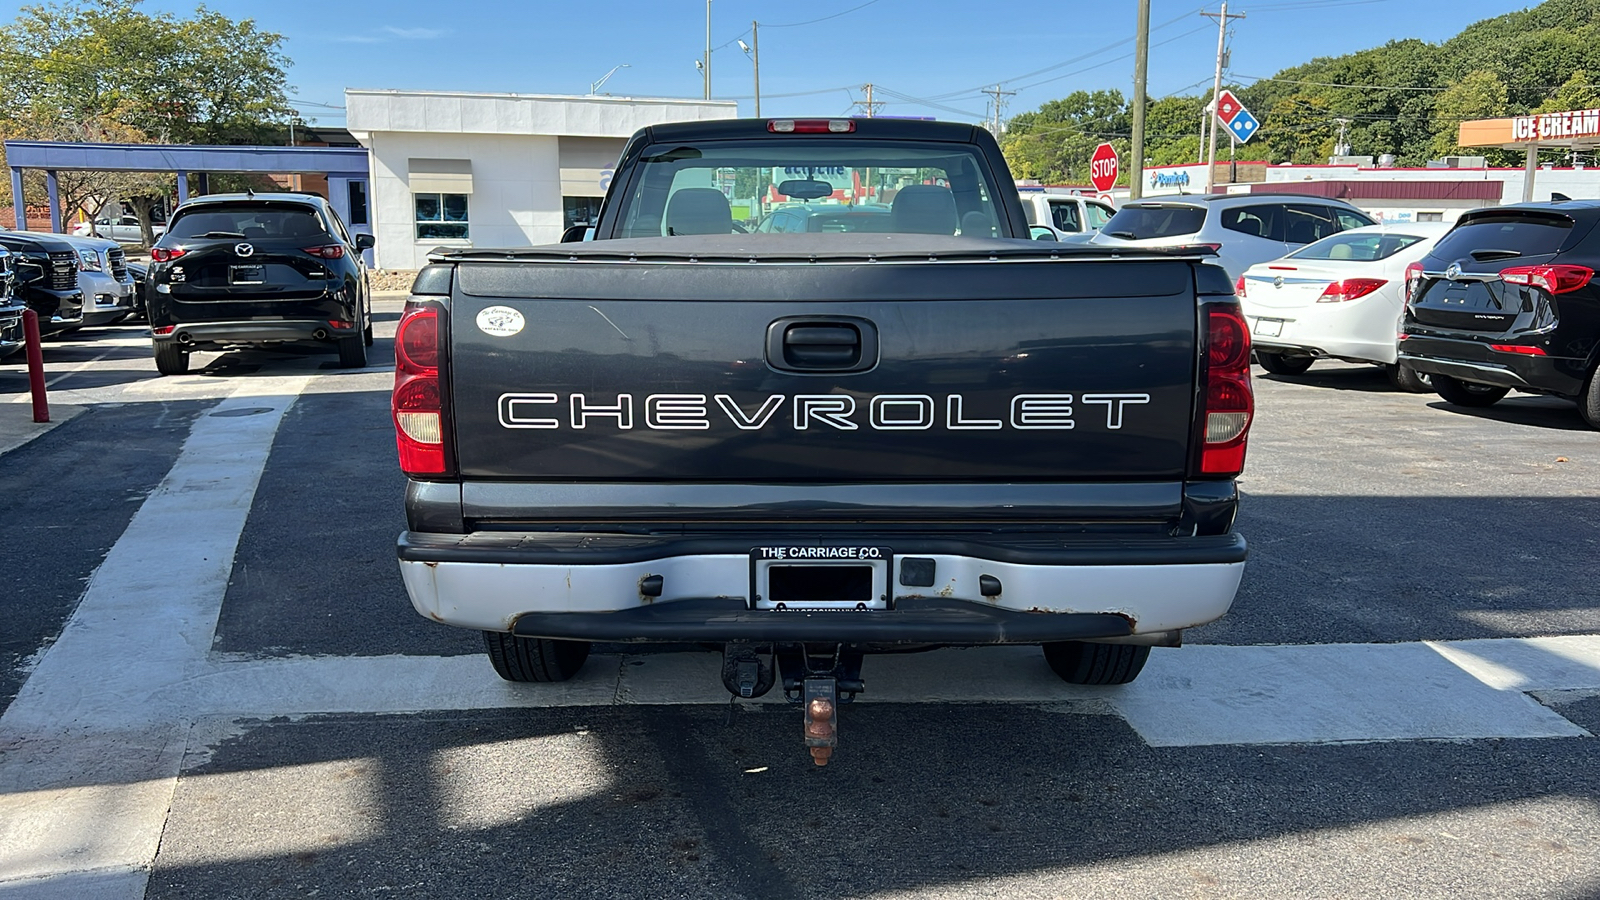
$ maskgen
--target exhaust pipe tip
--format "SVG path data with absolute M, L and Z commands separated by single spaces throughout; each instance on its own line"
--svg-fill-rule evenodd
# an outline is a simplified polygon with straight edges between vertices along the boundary
M 320 341 L 328 339 L 329 335 L 326 329 L 318 328 L 313 334 L 313 339 Z
M 192 336 L 186 332 L 182 332 L 177 335 L 177 342 L 182 345 L 190 345 L 194 343 Z

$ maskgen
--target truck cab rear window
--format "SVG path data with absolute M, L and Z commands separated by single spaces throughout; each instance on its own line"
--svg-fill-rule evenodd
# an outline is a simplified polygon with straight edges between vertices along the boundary
M 240 238 L 250 240 L 325 236 L 329 233 L 315 209 L 283 204 L 219 204 L 214 207 L 209 205 L 181 213 L 168 230 L 168 237 L 183 239 L 204 238 L 209 235 L 221 238 Z
M 717 142 L 688 147 L 656 147 L 645 150 L 634 178 L 621 197 L 619 238 L 741 233 L 768 234 L 791 233 L 851 234 L 856 232 L 937 234 L 987 238 L 997 234 L 996 188 L 976 153 L 963 146 L 845 139 L 777 139 Z
M 1199 207 L 1184 205 L 1132 205 L 1120 207 L 1101 230 L 1109 236 L 1136 240 L 1173 237 L 1196 233 L 1202 229 L 1207 211 Z

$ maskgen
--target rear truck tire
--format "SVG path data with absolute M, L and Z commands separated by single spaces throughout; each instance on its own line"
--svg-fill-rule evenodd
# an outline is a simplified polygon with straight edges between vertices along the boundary
M 1314 361 L 1312 357 L 1306 356 L 1291 356 L 1283 354 L 1258 350 L 1255 355 L 1259 364 L 1269 373 L 1282 376 L 1297 376 L 1303 374 L 1310 368 Z
M 497 674 L 506 681 L 529 683 L 550 683 L 567 681 L 577 674 L 590 654 L 590 642 L 521 637 L 503 632 L 484 631 L 483 635 L 488 657 Z
M 1063 680 L 1069 683 L 1084 685 L 1117 685 L 1130 683 L 1138 676 L 1147 661 L 1151 648 L 1147 645 L 1115 644 L 1073 641 L 1042 644 L 1045 659 L 1053 671 Z
M 339 364 L 341 368 L 365 368 L 367 360 L 366 344 L 361 334 L 357 333 L 349 336 L 338 338 L 336 342 L 339 355 Z
M 1428 393 L 1433 391 L 1431 376 L 1419 372 L 1403 363 L 1385 365 L 1391 385 L 1398 390 L 1410 393 Z
M 1579 410 L 1585 422 L 1593 429 L 1600 430 L 1600 368 L 1591 370 L 1583 393 L 1578 399 Z
M 1445 401 L 1454 405 L 1472 408 L 1483 408 L 1491 406 L 1506 396 L 1511 389 L 1463 381 L 1449 376 L 1435 374 L 1431 377 L 1432 387 Z
M 153 351 L 156 368 L 161 375 L 179 375 L 186 374 L 189 369 L 189 354 L 174 343 L 166 342 L 155 344 Z

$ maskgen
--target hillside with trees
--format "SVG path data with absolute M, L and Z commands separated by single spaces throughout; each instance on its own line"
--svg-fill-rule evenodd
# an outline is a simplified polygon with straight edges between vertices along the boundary
M 1477 22 L 1441 44 L 1405 39 L 1343 56 L 1318 58 L 1255 81 L 1238 76 L 1224 80 L 1263 123 L 1247 157 L 1278 163 L 1320 163 L 1333 153 L 1343 118 L 1351 154 L 1375 156 L 1394 154 L 1400 166 L 1417 166 L 1455 152 L 1489 156 L 1491 164 L 1520 164 L 1503 151 L 1463 150 L 1456 146 L 1458 124 L 1467 119 L 1600 107 L 1600 0 L 1548 0 L 1536 7 Z M 1076 92 L 1010 119 L 1002 143 L 1016 175 L 1060 183 L 1087 183 L 1090 152 L 1103 139 L 1112 142 L 1124 156 L 1128 150 L 1132 106 L 1119 91 Z M 1206 93 L 1152 99 L 1146 109 L 1146 159 L 1153 165 L 1200 162 L 1199 120 L 1211 93 Z M 1223 134 L 1218 157 L 1226 159 L 1227 139 Z

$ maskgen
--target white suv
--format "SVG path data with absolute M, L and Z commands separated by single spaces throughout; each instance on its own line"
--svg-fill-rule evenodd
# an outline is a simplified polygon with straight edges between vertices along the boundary
M 1095 245 L 1152 247 L 1209 244 L 1217 254 L 1216 262 L 1229 272 L 1230 281 L 1238 278 L 1249 266 L 1283 257 L 1294 250 L 1341 231 L 1377 224 L 1369 215 L 1343 201 L 1295 194 L 1229 194 L 1170 197 L 1126 202 L 1088 242 Z

